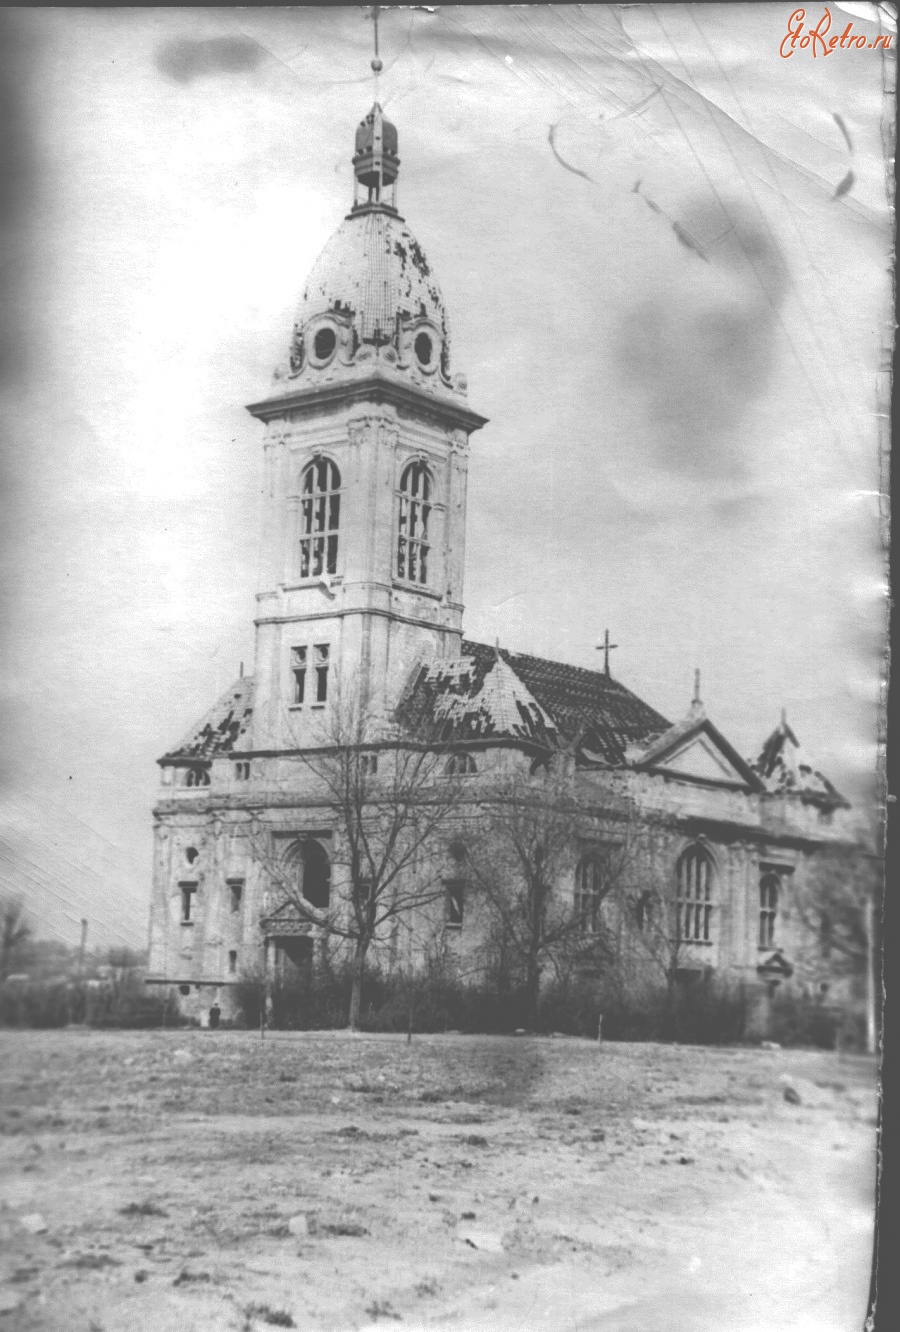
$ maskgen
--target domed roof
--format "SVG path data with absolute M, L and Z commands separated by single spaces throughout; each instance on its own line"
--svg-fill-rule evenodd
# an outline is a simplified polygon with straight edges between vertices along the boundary
M 400 216 L 378 209 L 360 211 L 347 217 L 328 242 L 308 277 L 295 322 L 299 334 L 314 317 L 333 311 L 351 316 L 358 341 L 380 343 L 392 340 L 403 320 L 428 319 L 440 328 L 447 341 L 447 320 L 442 295 L 424 252 Z
M 335 386 L 377 377 L 389 379 L 438 398 L 465 399 L 467 390 L 465 375 L 451 375 L 448 320 L 441 291 L 424 252 L 396 208 L 397 134 L 376 103 L 357 129 L 354 168 L 354 196 L 351 210 L 323 249 L 306 282 L 295 321 L 287 358 L 275 371 L 275 385 L 280 392 L 332 391 Z

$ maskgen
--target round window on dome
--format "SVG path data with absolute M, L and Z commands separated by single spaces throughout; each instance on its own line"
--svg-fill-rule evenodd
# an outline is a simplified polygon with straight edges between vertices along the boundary
M 433 346 L 432 341 L 428 334 L 423 332 L 418 335 L 415 340 L 414 347 L 417 358 L 422 366 L 430 366 L 433 355 Z
M 336 335 L 333 329 L 329 327 L 322 327 L 314 336 L 314 353 L 317 359 L 321 361 L 327 360 L 334 352 L 336 345 Z

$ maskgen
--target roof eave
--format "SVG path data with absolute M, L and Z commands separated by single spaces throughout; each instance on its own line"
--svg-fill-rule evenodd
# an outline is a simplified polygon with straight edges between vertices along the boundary
M 300 415 L 313 413 L 323 404 L 352 403 L 363 400 L 387 403 L 439 415 L 469 433 L 481 428 L 489 421 L 464 404 L 442 396 L 431 395 L 412 385 L 401 383 L 377 373 L 362 378 L 274 395 L 246 406 L 251 415 L 265 422 L 290 413 Z
M 700 717 L 696 722 L 668 738 L 665 734 L 632 766 L 639 770 L 652 770 L 658 768 L 661 762 L 679 747 L 701 733 L 709 735 L 742 778 L 745 786 L 755 793 L 766 793 L 768 789 L 762 779 L 707 717 Z M 703 780 L 705 784 L 727 785 L 740 790 L 741 784 L 724 781 L 720 783 Z

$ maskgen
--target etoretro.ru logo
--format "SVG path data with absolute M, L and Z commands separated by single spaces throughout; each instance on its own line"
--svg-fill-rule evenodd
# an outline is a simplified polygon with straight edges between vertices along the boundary
M 805 25 L 806 13 L 805 9 L 797 9 L 791 15 L 788 22 L 788 29 L 780 44 L 779 51 L 782 58 L 790 58 L 796 49 L 811 50 L 813 57 L 827 56 L 839 49 L 891 49 L 892 35 L 881 34 L 871 39 L 864 34 L 854 34 L 852 21 L 848 22 L 843 33 L 827 36 L 832 26 L 832 12 L 826 8 L 814 28 Z

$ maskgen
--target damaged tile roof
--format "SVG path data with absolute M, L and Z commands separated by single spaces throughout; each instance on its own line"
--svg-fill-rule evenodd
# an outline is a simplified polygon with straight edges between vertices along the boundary
M 416 674 L 402 706 L 402 715 L 414 722 L 431 721 L 443 739 L 463 741 L 508 737 L 526 740 L 545 749 L 580 737 L 579 751 L 585 760 L 605 766 L 623 766 L 626 747 L 667 730 L 671 724 L 617 681 L 603 673 L 463 640 L 461 658 L 424 665 Z
M 811 802 L 850 808 L 849 803 L 823 774 L 814 768 L 787 722 L 783 720 L 766 741 L 760 755 L 749 765 L 758 773 L 771 793 L 795 793 Z
M 165 755 L 164 759 L 190 759 L 207 760 L 227 754 L 237 747 L 237 742 L 247 733 L 252 715 L 253 687 L 253 677 L 241 677 L 225 692 L 214 706 L 188 734 L 179 745 Z

